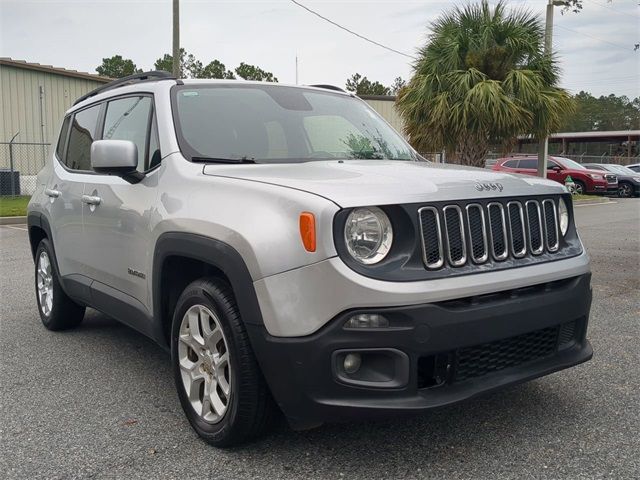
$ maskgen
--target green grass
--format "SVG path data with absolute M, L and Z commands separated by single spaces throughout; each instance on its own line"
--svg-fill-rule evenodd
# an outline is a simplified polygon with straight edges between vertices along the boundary
M 31 196 L 4 197 L 0 195 L 0 217 L 26 216 L 27 206 Z
M 572 201 L 577 202 L 588 200 L 597 200 L 603 198 L 596 195 L 581 195 L 577 194 L 572 196 Z

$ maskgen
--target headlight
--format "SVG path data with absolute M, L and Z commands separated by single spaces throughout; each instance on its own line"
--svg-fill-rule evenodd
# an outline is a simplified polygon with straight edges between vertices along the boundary
M 563 236 L 565 236 L 567 232 L 569 224 L 569 215 L 568 208 L 563 198 L 560 198 L 559 203 L 559 216 L 560 230 Z
M 595 180 L 603 180 L 603 176 L 602 175 L 594 174 L 589 174 L 590 177 Z
M 640 177 L 634 177 L 633 180 L 638 183 L 640 183 Z
M 348 251 L 353 258 L 360 263 L 369 265 L 377 263 L 384 259 L 388 253 L 391 247 L 393 239 L 392 227 L 388 217 L 380 208 L 374 207 L 356 208 L 349 215 L 346 222 L 344 235 Z

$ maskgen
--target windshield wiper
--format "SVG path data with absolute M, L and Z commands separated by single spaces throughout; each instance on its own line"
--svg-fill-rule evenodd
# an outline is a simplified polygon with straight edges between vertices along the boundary
M 197 156 L 191 157 L 191 161 L 199 163 L 211 163 L 234 164 L 254 164 L 256 163 L 254 158 L 245 157 L 237 158 L 225 158 Z

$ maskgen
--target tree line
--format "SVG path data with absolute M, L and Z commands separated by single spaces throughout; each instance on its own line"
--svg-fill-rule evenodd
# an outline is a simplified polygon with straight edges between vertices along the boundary
M 557 131 L 621 130 L 640 129 L 640 98 L 631 99 L 614 95 L 596 97 L 584 91 L 573 96 L 559 85 L 560 71 L 557 52 L 544 52 L 545 29 L 542 17 L 525 8 L 509 8 L 505 0 L 491 4 L 486 0 L 480 0 L 447 10 L 431 26 L 431 34 L 426 42 L 418 51 L 411 78 L 408 82 L 399 77 L 388 86 L 355 72 L 346 82 L 346 89 L 359 95 L 396 95 L 396 106 L 404 122 L 404 131 L 413 147 L 420 152 L 444 151 L 464 164 L 482 166 L 491 145 L 500 147 L 506 152 L 515 144 L 518 135 L 528 134 L 539 140 Z M 193 78 L 240 78 L 251 80 L 278 82 L 273 74 L 257 66 L 243 63 L 231 71 L 218 59 L 205 64 L 186 52 L 181 50 L 181 75 Z M 103 60 L 96 72 L 111 77 L 121 77 L 139 71 L 133 62 L 118 55 Z M 172 55 L 166 54 L 155 62 L 155 69 L 172 71 Z M 582 0 L 559 2 L 565 12 L 580 12 Z
M 257 66 L 242 62 L 232 71 L 227 68 L 224 63 L 216 59 L 205 64 L 181 47 L 180 52 L 180 78 L 221 79 L 233 79 L 240 78 L 246 80 L 273 82 L 279 82 L 274 74 Z M 102 63 L 96 68 L 96 72 L 101 75 L 112 78 L 120 78 L 144 71 L 136 66 L 133 60 L 124 58 L 119 54 L 108 58 L 103 58 Z M 167 53 L 155 61 L 154 70 L 162 70 L 170 72 L 173 70 L 173 56 Z

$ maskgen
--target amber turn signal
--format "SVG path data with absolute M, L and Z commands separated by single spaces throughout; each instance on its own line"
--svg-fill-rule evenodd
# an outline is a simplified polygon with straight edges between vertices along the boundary
M 309 212 L 304 212 L 300 214 L 299 223 L 300 233 L 303 245 L 307 251 L 312 252 L 316 252 L 316 241 L 315 218 L 314 214 Z

